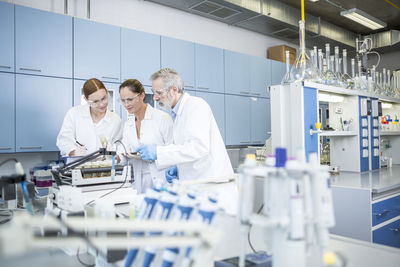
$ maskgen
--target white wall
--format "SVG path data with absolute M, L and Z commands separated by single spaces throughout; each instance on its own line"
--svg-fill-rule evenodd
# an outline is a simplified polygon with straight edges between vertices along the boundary
M 150 2 L 141 0 L 92 0 L 90 9 L 91 13 L 90 19 L 95 21 L 129 28 L 175 38 L 212 46 L 261 57 L 266 57 L 266 51 L 268 47 L 285 44 L 295 47 L 296 46 L 287 42 L 223 23 L 185 12 Z M 8 0 L 7 2 L 59 13 L 64 13 L 64 0 Z M 68 14 L 80 18 L 86 18 L 87 14 L 87 0 L 68 0 Z

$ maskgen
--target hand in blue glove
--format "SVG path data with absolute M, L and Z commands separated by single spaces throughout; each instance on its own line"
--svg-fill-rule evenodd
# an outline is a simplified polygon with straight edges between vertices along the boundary
M 137 148 L 136 152 L 140 153 L 142 160 L 151 161 L 157 160 L 157 146 L 155 145 L 143 145 L 138 148 Z
M 174 166 L 170 168 L 165 171 L 166 180 L 171 184 L 173 179 L 177 179 L 178 177 L 178 173 L 177 166 Z

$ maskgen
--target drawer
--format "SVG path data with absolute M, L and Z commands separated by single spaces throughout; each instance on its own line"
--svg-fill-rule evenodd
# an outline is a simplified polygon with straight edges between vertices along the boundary
M 378 225 L 379 224 L 387 220 L 395 217 L 400 215 L 400 194 L 399 196 L 393 197 L 376 203 L 372 204 L 372 226 Z
M 395 247 L 400 248 L 400 219 L 394 222 L 387 225 L 383 227 L 377 229 L 373 231 L 373 242 L 376 243 Z

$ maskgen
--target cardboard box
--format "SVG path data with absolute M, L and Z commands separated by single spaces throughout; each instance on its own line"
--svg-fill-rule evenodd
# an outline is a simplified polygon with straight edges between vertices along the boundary
M 290 61 L 290 64 L 294 64 L 294 63 L 296 59 L 296 49 L 292 47 L 285 45 L 279 45 L 281 46 L 276 46 L 268 48 L 267 53 L 267 58 L 283 62 L 286 62 L 286 57 L 285 52 L 287 49 L 290 53 L 289 57 Z

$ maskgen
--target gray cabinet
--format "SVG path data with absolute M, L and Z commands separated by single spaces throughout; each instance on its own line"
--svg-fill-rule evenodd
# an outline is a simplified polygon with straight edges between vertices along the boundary
M 251 144 L 265 144 L 266 139 L 270 137 L 271 133 L 271 123 L 270 119 L 271 115 L 270 108 L 270 99 L 266 98 L 258 98 L 252 97 L 248 100 L 250 100 L 251 112 L 250 111 L 251 119 Z
M 250 116 L 250 102 L 248 97 L 239 96 L 235 95 L 225 95 L 225 108 L 226 130 L 226 145 L 247 145 L 251 143 L 251 138 L 250 129 L 251 125 Z
M 68 16 L 58 14 L 20 6 L 15 6 L 15 20 L 16 60 L 16 72 L 29 74 L 72 78 L 72 18 Z
M 2 127 L 1 133 L 0 144 L 0 153 L 10 153 L 15 152 L 15 74 L 9 73 L 0 73 L 0 89 L 1 95 L 0 100 L 0 104 L 2 111 L 0 117 L 0 123 Z
M 120 82 L 120 61 L 121 56 L 120 52 L 121 48 L 120 43 L 120 27 L 99 23 L 82 19 L 74 18 L 74 78 L 83 79 L 97 78 L 103 81 L 114 82 Z
M 14 72 L 15 68 L 14 59 L 14 50 L 15 52 L 14 45 L 14 5 L 4 2 L 0 2 L 0 60 L 0 71 Z
M 224 79 L 223 50 L 218 48 L 197 44 L 195 46 L 195 52 L 196 90 L 201 91 L 213 92 L 224 93 Z
M 281 84 L 282 80 L 284 77 L 286 73 L 286 64 L 282 62 L 273 60 L 270 60 L 271 64 L 271 85 L 277 85 Z
M 219 128 L 221 135 L 225 142 L 225 102 L 224 95 L 220 94 L 204 92 L 197 91 L 196 96 L 203 98 L 210 106 L 212 110 L 215 119 Z

